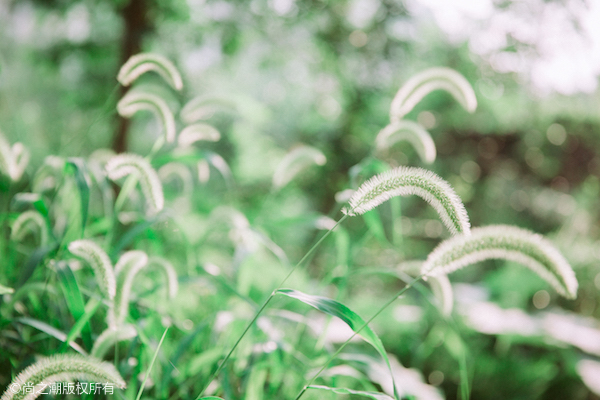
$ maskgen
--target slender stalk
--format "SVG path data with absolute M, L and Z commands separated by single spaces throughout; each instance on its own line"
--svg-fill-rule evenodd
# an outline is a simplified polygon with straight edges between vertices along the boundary
M 332 231 L 346 219 L 349 215 L 344 215 L 338 222 L 319 239 L 301 259 L 290 271 L 277 287 L 272 292 L 254 316 L 234 345 L 221 363 L 215 371 L 210 377 L 197 397 L 196 400 L 200 399 L 210 384 L 216 377 L 222 369 L 233 353 L 243 338 L 274 296 L 276 291 L 280 289 L 291 276 L 295 270 L 307 260 L 307 259 L 316 249 L 329 235 Z
M 389 300 L 370 318 L 345 341 L 337 350 L 326 362 L 321 368 L 302 389 L 295 399 L 295 400 L 299 400 L 305 392 L 328 366 L 339 354 L 350 341 L 357 335 L 367 326 L 382 312 L 389 306 L 406 291 L 414 285 L 423 278 L 424 274 L 422 274 L 414 279 L 398 292 Z

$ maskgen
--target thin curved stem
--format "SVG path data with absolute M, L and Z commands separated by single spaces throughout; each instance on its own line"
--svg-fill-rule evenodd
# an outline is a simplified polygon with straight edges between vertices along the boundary
M 229 359 L 241 341 L 274 296 L 277 290 L 279 290 L 291 276 L 296 269 L 305 262 L 308 258 L 324 240 L 328 237 L 330 233 L 348 217 L 348 215 L 344 215 L 338 222 L 319 239 L 301 259 L 290 271 L 277 287 L 272 292 L 254 316 L 241 335 L 216 370 L 210 377 L 197 397 L 196 400 L 200 399 L 210 384 L 216 377 L 222 369 Z
M 337 350 L 326 362 L 321 368 L 311 379 L 303 388 L 300 392 L 296 397 L 295 400 L 299 400 L 305 392 L 328 366 L 339 354 L 350 341 L 357 335 L 367 326 L 382 312 L 389 306 L 406 291 L 423 278 L 424 274 L 421 274 L 410 282 L 403 288 L 398 292 L 389 300 L 370 318 L 345 341 Z

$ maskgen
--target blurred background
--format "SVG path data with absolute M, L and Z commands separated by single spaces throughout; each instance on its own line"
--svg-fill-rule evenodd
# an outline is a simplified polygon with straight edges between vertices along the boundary
M 561 300 L 531 273 L 518 266 L 462 271 L 456 275 L 458 299 L 490 299 L 502 309 L 462 309 L 471 330 L 466 333 L 478 361 L 474 373 L 473 398 L 546 398 L 597 399 L 600 394 L 600 305 L 600 232 L 599 228 L 600 164 L 600 0 L 451 0 L 236 0 L 0 0 L 0 127 L 10 142 L 22 141 L 32 152 L 31 170 L 40 165 L 46 155 L 85 156 L 102 147 L 147 154 L 159 131 L 153 118 L 141 115 L 124 122 L 113 110 L 123 91 L 115 77 L 124 60 L 141 51 L 158 52 L 173 61 L 183 74 L 185 86 L 183 94 L 165 93 L 174 109 L 197 95 L 222 101 L 223 109 L 210 120 L 222 133 L 222 141 L 208 145 L 228 162 L 236 181 L 236 205 L 252 223 L 259 214 L 262 229 L 282 247 L 291 260 L 298 260 L 314 238 L 303 226 L 290 233 L 289 224 L 308 213 L 329 214 L 336 206 L 334 194 L 351 187 L 350 169 L 373 154 L 375 136 L 389 121 L 389 105 L 399 87 L 412 75 L 432 66 L 447 66 L 461 72 L 474 87 L 479 104 L 475 113 L 469 114 L 445 92 L 431 93 L 407 117 L 429 129 L 437 146 L 438 160 L 427 167 L 408 144 L 399 144 L 376 157 L 393 165 L 415 165 L 430 168 L 450 182 L 464 201 L 473 226 L 501 223 L 517 225 L 547 235 L 571 261 L 581 285 L 577 301 Z M 376 265 L 422 257 L 448 234 L 431 211 L 417 201 L 407 200 L 402 210 L 420 210 L 418 218 L 404 212 L 402 219 L 403 249 L 392 255 L 381 242 L 358 253 L 354 263 Z M 309 169 L 276 199 L 278 207 L 266 218 L 260 211 L 274 171 L 285 154 L 304 143 L 317 148 L 327 156 L 326 165 Z M 436 359 L 436 349 L 426 354 L 412 352 L 425 328 L 403 329 L 404 345 L 392 338 L 399 330 L 381 322 L 386 344 L 406 366 L 417 366 L 434 385 L 447 385 L 448 399 L 455 395 L 452 382 L 445 382 L 442 371 L 453 369 Z M 570 323 L 532 319 L 531 315 L 553 307 L 567 313 Z M 530 322 L 515 322 L 501 310 L 519 308 Z M 545 324 L 567 327 L 553 335 L 539 327 Z M 590 359 L 596 366 L 584 375 L 581 361 Z M 155 85 L 159 78 L 144 75 L 144 84 Z M 362 220 L 349 221 L 349 228 L 362 229 Z M 479 319 L 481 315 L 493 315 L 498 325 Z M 374 295 L 376 288 L 361 295 L 356 288 L 356 299 Z M 541 330 L 522 331 L 531 322 Z

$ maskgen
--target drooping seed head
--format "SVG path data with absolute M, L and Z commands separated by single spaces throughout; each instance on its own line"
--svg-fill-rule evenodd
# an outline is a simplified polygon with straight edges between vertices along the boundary
M 436 149 L 435 144 L 430 134 L 419 124 L 411 121 L 403 120 L 388 125 L 377 134 L 376 141 L 376 146 L 379 151 L 390 147 L 397 142 L 405 140 L 412 144 L 423 162 L 430 164 L 435 161 L 436 155 Z
M 21 241 L 29 231 L 39 231 L 41 245 L 43 246 L 47 244 L 49 238 L 47 222 L 39 212 L 31 210 L 27 210 L 19 215 L 13 224 L 11 231 L 11 239 Z
M 277 167 L 273 177 L 273 186 L 276 188 L 281 188 L 291 181 L 298 173 L 312 164 L 323 165 L 326 163 L 326 156 L 319 150 L 310 146 L 303 145 L 292 150 L 284 157 Z
M 170 85 L 176 90 L 180 90 L 184 87 L 180 73 L 170 60 L 158 54 L 150 53 L 141 53 L 131 56 L 129 59 L 121 68 L 118 74 L 117 80 L 124 86 L 128 86 L 140 76 L 145 73 L 151 71 L 155 71 Z
M 422 272 L 428 275 L 447 274 L 471 264 L 488 259 L 503 259 L 513 261 L 528 267 L 553 286 L 559 294 L 570 299 L 576 298 L 578 285 L 574 272 L 568 262 L 556 248 L 547 240 L 540 235 L 518 227 L 502 225 L 495 225 L 479 228 L 474 228 L 469 236 L 455 236 L 440 243 L 428 257 L 422 268 Z
M 148 264 L 148 256 L 144 251 L 134 250 L 125 253 L 120 257 L 115 267 L 115 274 L 118 279 L 117 292 L 114 301 L 114 306 L 108 311 L 108 321 L 109 326 L 120 326 L 124 321 L 128 314 L 131 291 L 134 279 L 138 272 Z
M 165 135 L 166 142 L 173 143 L 176 137 L 176 127 L 174 117 L 172 112 L 164 99 L 154 94 L 137 91 L 128 92 L 117 104 L 117 110 L 120 115 L 124 117 L 129 118 L 139 111 L 146 110 L 153 112 L 161 122 Z
M 348 202 L 350 207 L 341 210 L 346 214 L 351 216 L 363 214 L 395 196 L 401 196 L 416 195 L 422 198 L 435 208 L 443 222 L 452 234 L 462 233 L 469 234 L 470 226 L 468 215 L 460 198 L 448 183 L 433 172 L 419 168 L 402 166 L 375 176 L 361 185 Z
M 111 299 L 115 298 L 116 290 L 116 283 L 111 261 L 105 251 L 101 249 L 98 245 L 90 240 L 75 240 L 69 244 L 68 248 L 71 253 L 81 258 L 91 266 L 101 289 Z
M 111 180 L 116 180 L 134 173 L 138 177 L 144 195 L 149 208 L 149 214 L 152 215 L 162 210 L 164 206 L 164 196 L 161 182 L 156 172 L 151 166 L 149 162 L 139 155 L 126 153 L 118 155 L 114 157 L 106 164 L 106 168 L 108 175 Z
M 392 123 L 400 121 L 404 116 L 410 112 L 421 99 L 434 90 L 443 89 L 450 93 L 467 111 L 472 112 L 477 108 L 477 100 L 474 92 L 469 82 L 465 79 L 463 75 L 452 69 L 443 67 L 436 67 L 425 70 L 410 78 L 399 90 L 392 101 L 390 109 L 390 117 Z
M 220 140 L 220 134 L 218 130 L 214 127 L 210 125 L 203 123 L 195 123 L 184 128 L 180 133 L 178 139 L 178 145 L 181 147 L 189 147 L 194 143 L 198 141 L 208 141 L 215 142 Z
M 114 326 L 110 326 L 98 336 L 91 351 L 90 355 L 99 359 L 103 358 L 109 349 L 118 342 L 131 339 L 138 335 L 134 325 L 126 324 L 128 325 Z
M 54 382 L 70 382 L 81 380 L 114 385 L 118 388 L 124 389 L 126 384 L 118 372 L 112 364 L 87 356 L 82 356 L 77 354 L 69 355 L 63 354 L 42 358 L 18 374 L 1 397 L 1 400 L 33 400 L 50 384 Z M 35 388 L 29 392 L 27 388 Z

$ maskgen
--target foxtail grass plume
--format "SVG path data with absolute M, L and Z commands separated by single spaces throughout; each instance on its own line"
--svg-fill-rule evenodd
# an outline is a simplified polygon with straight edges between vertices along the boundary
M 205 158 L 198 161 L 197 167 L 198 175 L 200 183 L 206 183 L 210 178 L 210 164 L 220 173 L 224 180 L 227 185 L 232 185 L 233 181 L 233 175 L 229 166 L 225 160 L 219 155 L 213 152 L 205 152 L 204 156 Z
M 178 145 L 181 147 L 189 147 L 194 143 L 198 141 L 208 141 L 215 142 L 220 140 L 220 134 L 218 130 L 212 126 L 207 124 L 201 123 L 195 123 L 184 128 L 180 133 L 178 137 Z
M 108 311 L 108 326 L 120 326 L 124 321 L 128 314 L 131 291 L 134 279 L 138 272 L 148 264 L 148 257 L 145 252 L 137 250 L 125 252 L 120 258 L 115 266 L 115 274 L 118 282 L 116 295 L 114 301 L 114 306 Z
M 390 147 L 397 142 L 404 140 L 408 141 L 415 149 L 423 162 L 430 164 L 435 161 L 436 155 L 436 149 L 435 144 L 430 134 L 420 124 L 406 120 L 402 120 L 390 124 L 380 131 L 376 138 L 376 148 L 381 151 Z
M 284 186 L 292 180 L 299 172 L 313 164 L 321 166 L 326 163 L 326 156 L 319 150 L 310 146 L 302 145 L 289 152 L 278 165 L 273 177 L 273 187 L 278 189 Z
M 71 382 L 79 380 L 105 384 L 111 384 L 118 388 L 124 389 L 126 384 L 118 372 L 112 364 L 91 357 L 72 354 L 74 355 L 56 355 L 40 359 L 28 367 L 15 377 L 2 396 L 0 400 L 33 400 L 43 392 L 48 392 L 48 385 L 54 382 Z
M 187 124 L 191 124 L 198 121 L 210 118 L 215 112 L 222 111 L 234 111 L 236 108 L 235 104 L 228 100 L 216 97 L 198 96 L 189 101 L 182 109 L 180 113 L 181 119 Z
M 446 274 L 440 274 L 438 275 L 428 277 L 427 281 L 432 291 L 433 295 L 437 300 L 439 304 L 439 309 L 442 315 L 446 317 L 450 316 L 452 312 L 454 303 L 454 295 L 451 283 Z M 416 277 L 420 275 L 423 261 L 406 261 L 397 266 L 398 271 L 406 273 L 411 276 Z
M 456 236 L 446 240 L 438 245 L 428 257 L 422 268 L 422 272 L 428 275 L 447 274 L 471 264 L 488 259 L 503 259 L 513 261 L 528 267 L 553 286 L 559 294 L 570 299 L 576 298 L 578 285 L 574 272 L 568 262 L 556 248 L 547 240 L 540 235 L 518 227 L 502 225 L 494 225 L 473 229 L 470 236 Z
M 156 265 L 162 269 L 165 274 L 167 280 L 168 290 L 168 294 L 170 298 L 174 298 L 177 294 L 178 290 L 178 278 L 175 269 L 171 263 L 167 260 L 161 257 L 154 256 L 149 258 L 148 264 L 149 266 Z
M 116 281 L 111 261 L 105 251 L 101 249 L 98 245 L 90 240 L 83 239 L 71 242 L 68 247 L 69 251 L 73 254 L 81 258 L 89 264 L 93 268 L 96 278 L 103 293 L 104 293 L 112 300 L 116 294 Z
M 100 334 L 94 343 L 90 355 L 101 360 L 112 346 L 121 341 L 129 340 L 137 336 L 137 332 L 134 326 L 129 324 L 118 326 L 110 326 Z
M 146 110 L 153 112 L 160 120 L 164 130 L 166 143 L 174 143 L 176 136 L 176 127 L 173 114 L 164 99 L 154 94 L 137 91 L 133 91 L 126 94 L 117 104 L 117 110 L 120 115 L 124 117 L 129 118 L 139 111 Z
M 49 237 L 47 222 L 38 211 L 28 210 L 19 215 L 13 224 L 11 232 L 11 239 L 21 241 L 28 232 L 32 232 L 39 231 L 40 242 L 41 246 L 45 246 L 48 243 Z
M 192 174 L 188 168 L 188 167 L 180 163 L 175 162 L 171 162 L 162 166 L 158 171 L 158 175 L 163 183 L 167 181 L 173 177 L 177 178 L 181 181 L 182 189 L 183 194 L 191 194 L 193 190 L 193 179 Z
M 349 200 L 349 207 L 342 210 L 345 214 L 352 216 L 363 214 L 395 196 L 417 195 L 429 203 L 438 213 L 442 221 L 452 234 L 469 234 L 470 226 L 468 215 L 460 198 L 448 183 L 431 171 L 413 167 L 398 167 L 375 176 L 361 185 Z
M 133 173 L 140 181 L 140 185 L 149 208 L 148 214 L 153 215 L 164 209 L 164 196 L 161 182 L 156 171 L 151 166 L 147 160 L 136 154 L 127 153 L 115 156 L 106 164 L 106 168 L 108 175 L 111 180 L 117 180 Z
M 30 154 L 27 148 L 22 143 L 18 142 L 11 146 L 2 133 L 0 131 L 0 171 L 9 177 L 12 181 L 16 182 L 20 180 L 30 160 Z
M 477 106 L 477 100 L 474 92 L 469 82 L 465 79 L 463 75 L 452 69 L 443 67 L 436 67 L 425 70 L 410 78 L 399 90 L 392 101 L 390 109 L 390 117 L 392 123 L 400 121 L 403 117 L 411 111 L 418 102 L 431 92 L 435 90 L 442 89 L 448 92 L 469 112 L 474 112 Z
M 176 90 L 180 90 L 184 87 L 180 73 L 170 60 L 160 55 L 152 53 L 141 53 L 131 56 L 129 59 L 121 68 L 118 74 L 117 80 L 124 86 L 128 86 L 144 73 L 151 71 L 155 71 L 170 85 Z

